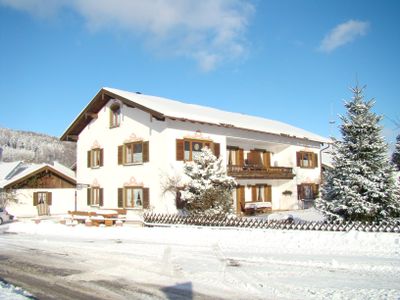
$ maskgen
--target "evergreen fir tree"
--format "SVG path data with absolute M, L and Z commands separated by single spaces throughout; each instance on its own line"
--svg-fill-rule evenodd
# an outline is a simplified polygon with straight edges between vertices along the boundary
M 399 172 L 400 170 L 400 133 L 396 138 L 396 143 L 394 151 L 392 155 L 392 162 Z
M 226 171 L 223 167 L 221 158 L 217 159 L 209 148 L 203 148 L 199 155 L 196 155 L 193 160 L 184 164 L 184 173 L 189 177 L 189 181 L 182 193 L 181 197 L 185 202 L 185 208 L 191 213 L 197 215 L 204 215 L 211 216 L 231 213 L 233 208 L 232 193 L 233 189 L 236 185 L 235 180 L 231 177 L 226 175 Z
M 356 87 L 352 89 L 354 95 L 351 101 L 344 103 L 347 110 L 346 116 L 341 116 L 342 124 L 340 128 L 343 140 L 335 140 L 332 149 L 333 168 L 327 172 L 321 189 L 322 199 L 317 200 L 317 207 L 331 219 L 342 218 L 346 220 L 369 221 L 376 221 L 387 220 L 400 215 L 400 207 L 398 190 L 394 174 L 394 169 L 389 161 L 387 144 L 381 134 L 382 128 L 379 123 L 383 118 L 370 111 L 374 104 L 374 100 L 364 101 L 363 89 Z

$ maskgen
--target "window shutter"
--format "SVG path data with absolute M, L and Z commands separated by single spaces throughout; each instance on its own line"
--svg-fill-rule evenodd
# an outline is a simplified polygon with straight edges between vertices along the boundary
M 184 140 L 182 139 L 176 139 L 176 160 L 179 161 L 183 161 L 184 159 Z
M 315 168 L 318 167 L 318 154 L 316 153 L 314 153 L 314 166 Z
M 245 205 L 245 193 L 244 186 L 238 186 L 236 189 L 236 194 L 237 208 L 237 212 L 244 211 Z
M 302 189 L 303 191 L 302 186 L 303 185 L 297 185 L 297 188 L 298 200 L 302 200 L 304 198 L 303 196 Z
M 90 168 L 91 166 L 91 151 L 87 151 L 87 167 Z
M 252 201 L 255 202 L 257 201 L 257 188 L 256 186 L 252 186 Z
M 213 145 L 214 151 L 214 155 L 218 158 L 220 155 L 220 143 L 214 143 Z
M 99 191 L 99 206 L 104 206 L 103 192 L 103 188 L 100 188 Z
M 143 141 L 143 149 L 142 147 L 143 153 L 143 162 L 149 162 L 149 141 L 145 141 L 144 143 Z
M 123 163 L 123 145 L 119 145 L 121 146 L 118 146 L 118 165 L 122 165 Z
M 297 167 L 300 167 L 301 153 L 300 152 L 296 152 L 296 155 Z
M 33 206 L 37 206 L 38 204 L 38 194 L 39 193 L 35 192 L 33 194 Z
M 119 208 L 123 208 L 124 207 L 123 198 L 123 188 L 118 188 L 118 206 Z
M 100 166 L 103 166 L 104 153 L 103 149 L 100 149 Z
M 313 197 L 315 200 L 318 196 L 319 192 L 319 186 L 318 184 L 314 184 L 312 185 L 313 193 Z
M 47 192 L 47 203 L 49 206 L 52 205 L 52 193 L 51 192 Z
M 264 201 L 269 202 L 273 201 L 272 200 L 272 189 L 270 185 L 265 185 L 264 188 Z
M 243 149 L 239 149 L 238 152 L 238 162 L 239 166 L 243 166 L 244 164 L 244 151 Z
M 149 202 L 149 188 L 143 188 L 143 207 L 144 209 L 148 209 L 150 207 Z
M 91 204 L 91 190 L 89 187 L 87 190 L 87 205 L 90 206 Z
M 263 155 L 263 163 L 265 168 L 270 168 L 271 164 L 271 158 L 270 160 L 271 154 L 270 152 L 264 152 Z

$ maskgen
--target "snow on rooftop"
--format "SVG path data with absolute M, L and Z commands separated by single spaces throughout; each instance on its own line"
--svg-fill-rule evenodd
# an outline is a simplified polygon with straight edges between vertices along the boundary
M 298 138 L 303 138 L 324 143 L 329 141 L 329 139 L 285 123 L 277 121 L 254 116 L 247 115 L 239 113 L 229 112 L 209 107 L 185 103 L 165 98 L 129 92 L 112 88 L 104 88 L 104 89 L 148 108 L 161 113 L 168 117 L 185 119 L 216 124 L 221 124 L 246 129 L 271 133 L 273 134 L 294 136 Z
M 17 167 L 21 162 L 22 161 L 16 161 L 14 162 L 0 162 L 0 180 L 5 180 Z
M 9 173 L 9 176 L 0 181 L 0 188 L 18 180 L 47 166 L 48 167 L 57 171 L 74 180 L 75 180 L 75 175 L 74 171 L 66 167 L 59 163 L 55 162 L 54 166 L 49 164 L 44 163 L 40 164 L 24 164 L 18 161 L 18 163 L 11 173 Z

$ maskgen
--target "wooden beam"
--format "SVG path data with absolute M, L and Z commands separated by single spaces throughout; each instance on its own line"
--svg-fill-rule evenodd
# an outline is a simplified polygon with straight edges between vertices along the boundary
M 96 119 L 98 118 L 98 114 L 96 113 L 90 112 L 86 112 L 85 114 L 85 118 L 89 118 Z
M 67 135 L 67 142 L 68 140 L 71 141 L 77 141 L 78 139 L 78 135 Z

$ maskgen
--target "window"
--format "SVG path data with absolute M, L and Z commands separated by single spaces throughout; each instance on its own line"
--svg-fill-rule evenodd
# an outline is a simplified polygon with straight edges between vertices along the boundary
M 93 149 L 89 151 L 88 150 L 87 159 L 87 166 L 91 168 L 97 168 L 103 166 L 103 149 Z
M 110 108 L 110 128 L 119 127 L 120 125 L 121 116 L 121 112 L 120 105 L 118 104 L 112 104 Z
M 243 166 L 244 164 L 244 150 L 237 147 L 228 146 L 227 149 L 227 164 L 230 166 Z
M 125 207 L 128 208 L 142 208 L 143 206 L 143 192 L 142 188 L 141 188 L 128 187 L 124 189 L 125 195 Z
M 118 164 L 121 165 L 127 165 L 140 164 L 144 162 L 148 162 L 149 160 L 149 143 L 148 141 L 144 142 L 140 141 L 140 142 L 127 143 L 118 147 Z
M 301 200 L 305 200 L 303 199 L 310 200 L 315 199 L 318 197 L 319 189 L 319 185 L 317 184 L 309 183 L 311 184 L 306 183 L 304 184 L 298 185 L 298 199 Z
M 317 154 L 313 152 L 305 152 L 301 151 L 303 152 L 297 152 L 297 166 L 303 168 L 314 168 L 318 167 L 318 154 Z
M 34 192 L 33 197 L 33 205 L 36 206 L 40 204 L 44 204 L 51 205 L 52 203 L 52 193 L 50 192 Z
M 218 143 L 214 143 L 210 141 L 199 140 L 195 140 L 183 139 L 184 140 L 177 139 L 176 142 L 176 156 L 177 160 L 181 160 L 190 161 L 197 157 L 196 156 L 200 155 L 201 151 L 204 147 L 207 147 L 213 150 L 214 155 L 219 156 L 220 148 L 219 149 L 220 144 Z
M 272 200 L 272 193 L 271 186 L 269 185 L 255 185 L 257 186 L 252 186 L 252 197 L 251 201 L 254 202 L 271 202 Z
M 140 186 L 129 186 L 118 189 L 118 208 L 126 208 L 145 209 L 149 208 L 149 188 L 145 188 Z
M 92 187 L 87 189 L 87 205 L 90 206 L 103 206 L 103 189 L 98 187 Z

